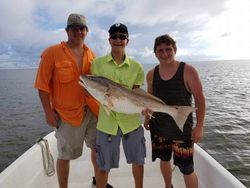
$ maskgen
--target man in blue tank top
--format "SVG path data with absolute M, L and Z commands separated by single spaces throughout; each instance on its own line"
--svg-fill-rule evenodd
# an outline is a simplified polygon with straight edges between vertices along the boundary
M 198 74 L 194 67 L 185 63 L 175 60 L 175 55 L 177 50 L 176 43 L 173 38 L 166 34 L 158 37 L 155 39 L 154 50 L 155 55 L 159 62 L 159 65 L 158 65 L 147 73 L 147 78 L 148 92 L 163 100 L 166 104 L 170 105 L 191 106 L 192 104 L 192 96 L 193 96 L 196 109 L 197 107 L 196 116 L 196 125 L 193 127 L 193 118 L 191 113 L 185 122 L 183 130 L 179 129 L 172 117 L 164 113 L 153 113 L 153 118 L 149 119 L 147 115 L 143 126 L 147 129 L 150 130 L 152 146 L 152 160 L 155 161 L 158 157 L 160 160 L 160 167 L 165 183 L 166 188 L 170 188 L 173 187 L 172 182 L 172 170 L 170 161 L 173 152 L 174 160 L 174 164 L 179 167 L 184 176 L 184 180 L 187 188 L 198 188 L 198 180 L 194 168 L 193 159 L 194 143 L 199 142 L 203 135 L 203 131 L 205 111 L 205 98 L 203 92 L 202 85 Z

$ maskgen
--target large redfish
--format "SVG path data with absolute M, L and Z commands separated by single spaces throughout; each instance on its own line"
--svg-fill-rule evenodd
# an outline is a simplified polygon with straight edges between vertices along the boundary
M 169 114 L 173 118 L 180 129 L 182 131 L 187 118 L 190 113 L 196 110 L 196 108 L 189 106 L 171 106 L 167 105 L 160 99 L 148 93 L 143 90 L 138 88 L 132 90 L 127 88 L 104 77 L 98 76 L 93 76 L 89 75 L 80 77 L 79 84 L 83 86 L 90 94 L 104 106 L 104 108 L 108 115 L 111 110 L 121 113 L 129 114 L 140 113 L 146 108 L 150 109 L 155 112 L 161 112 Z

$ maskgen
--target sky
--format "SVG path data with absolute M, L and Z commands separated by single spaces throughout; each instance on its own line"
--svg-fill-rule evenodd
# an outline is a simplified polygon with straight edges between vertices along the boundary
M 89 29 L 88 35 L 85 42 L 99 56 L 104 55 L 110 52 L 110 47 L 108 41 L 108 29 L 112 24 L 120 22 L 128 26 L 129 34 L 129 42 L 126 52 L 127 54 L 141 63 L 158 63 L 153 52 L 154 39 L 158 36 L 164 34 L 169 34 L 177 41 L 177 50 L 176 59 L 188 62 L 195 61 L 208 61 L 240 59 L 250 59 L 250 0 L 150 0 L 1 0 L 0 5 L 0 68 L 13 68 L 36 67 L 39 65 L 40 55 L 44 49 L 51 45 L 67 40 L 67 36 L 65 30 L 67 20 L 69 13 L 79 13 L 86 16 Z

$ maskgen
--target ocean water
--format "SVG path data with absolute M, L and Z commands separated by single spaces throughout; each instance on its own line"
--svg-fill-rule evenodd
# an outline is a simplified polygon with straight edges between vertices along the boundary
M 204 136 L 199 145 L 234 175 L 244 184 L 250 188 L 250 93 L 250 60 L 240 61 L 222 61 L 200 62 L 187 62 L 194 66 L 199 72 L 203 84 L 204 92 L 206 97 L 207 109 L 205 121 Z M 33 87 L 36 71 L 36 69 L 20 69 L 6 70 L 0 70 L 0 165 L 0 172 L 3 170 L 24 152 L 31 147 L 35 143 L 37 139 L 44 136 L 53 130 L 45 123 L 44 115 L 37 92 Z M 155 66 L 154 64 L 143 65 L 146 72 L 151 68 Z

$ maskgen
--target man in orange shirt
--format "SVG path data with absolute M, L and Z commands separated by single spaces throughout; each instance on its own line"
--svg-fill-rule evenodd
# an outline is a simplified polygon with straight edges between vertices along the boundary
M 57 166 L 57 174 L 60 188 L 66 188 L 68 183 L 70 160 L 75 159 L 81 156 L 83 143 L 85 140 L 87 147 L 91 148 L 91 158 L 95 174 L 97 170 L 95 146 L 96 142 L 96 126 L 99 107 L 98 103 L 93 98 L 85 95 L 81 87 L 78 83 L 80 75 L 90 74 L 90 66 L 95 56 L 91 49 L 84 44 L 84 40 L 88 32 L 85 16 L 78 14 L 70 14 L 68 18 L 66 30 L 68 38 L 68 40 L 59 44 L 48 47 L 42 54 L 35 83 L 35 87 L 38 91 L 45 114 L 46 120 L 49 125 L 56 128 L 56 133 L 58 153 Z M 93 177 L 93 186 L 95 186 L 95 177 Z M 106 187 L 113 187 L 109 185 Z

